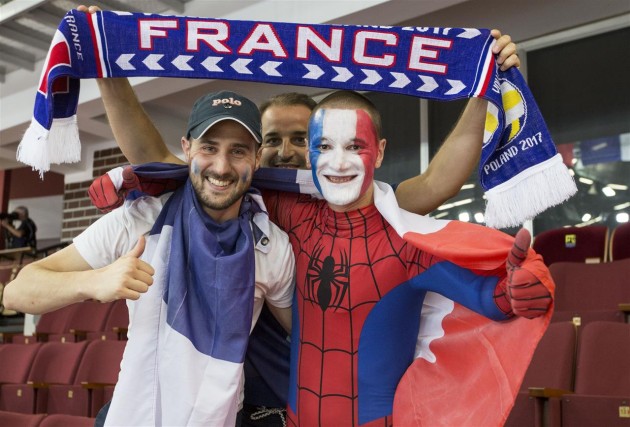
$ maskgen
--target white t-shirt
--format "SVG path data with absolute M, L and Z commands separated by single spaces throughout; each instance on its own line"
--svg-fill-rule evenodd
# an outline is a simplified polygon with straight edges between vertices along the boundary
M 141 258 L 155 268 L 154 283 L 137 301 L 128 301 L 130 319 L 129 338 L 121 366 L 121 372 L 106 424 L 153 425 L 234 425 L 235 415 L 242 403 L 242 364 L 214 360 L 210 363 L 194 354 L 194 348 L 187 338 L 165 327 L 165 305 L 162 300 L 163 289 L 157 285 L 165 275 L 168 265 L 168 249 L 170 245 L 170 232 L 164 227 L 161 234 L 147 237 L 145 250 Z M 74 239 L 75 248 L 93 269 L 105 267 L 130 251 L 136 244 L 139 236 L 148 234 L 170 194 L 159 197 L 143 197 L 130 202 L 102 217 Z M 287 234 L 270 222 L 265 214 L 257 214 L 253 221 L 265 237 L 258 239 L 255 248 L 255 297 L 252 324 L 252 330 L 265 300 L 277 307 L 286 308 L 291 306 L 294 288 L 295 261 Z M 181 391 L 173 383 L 184 386 Z M 205 366 L 201 370 L 192 366 Z

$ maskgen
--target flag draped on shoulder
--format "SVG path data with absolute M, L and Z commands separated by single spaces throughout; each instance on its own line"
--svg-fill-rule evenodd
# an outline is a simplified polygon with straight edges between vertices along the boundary
M 519 71 L 513 68 L 505 72 L 498 70 L 491 49 L 494 41 L 489 30 L 464 28 L 370 26 L 278 23 L 114 12 L 83 13 L 72 9 L 63 19 L 54 37 L 42 74 L 36 96 L 33 120 L 18 148 L 17 159 L 44 173 L 52 163 L 75 162 L 80 160 L 80 146 L 76 122 L 76 113 L 80 79 L 143 76 L 240 80 L 270 83 L 396 93 L 439 100 L 479 97 L 489 100 L 479 173 L 479 177 L 488 199 L 486 222 L 489 226 L 500 227 L 517 225 L 549 207 L 564 201 L 576 192 L 575 184 L 556 149 L 533 97 Z
M 254 192 L 245 195 L 237 218 L 218 224 L 205 215 L 188 179 L 166 201 L 149 234 L 142 258 L 155 268 L 154 283 L 142 298 L 130 302 L 130 336 L 121 365 L 121 370 L 105 425 L 201 425 L 234 426 L 239 406 L 243 364 L 253 317 L 255 279 L 254 238 L 251 231 L 251 224 L 259 214 L 266 219 L 260 195 Z M 150 180 L 154 171 L 140 169 L 138 174 Z M 180 178 L 168 170 L 165 179 Z M 138 195 L 128 194 L 130 200 Z
M 429 292 L 424 302 L 423 312 L 416 350 L 416 357 L 398 384 L 393 404 L 393 425 L 410 426 L 436 425 L 447 426 L 502 426 L 509 414 L 534 351 L 549 324 L 553 307 L 543 316 L 531 320 L 522 317 L 500 322 L 489 319 L 435 292 Z M 505 272 L 506 260 L 514 242 L 512 237 L 499 231 L 478 225 L 457 221 L 441 220 L 414 214 L 399 208 L 392 188 L 387 184 L 374 182 L 374 203 L 379 212 L 404 240 L 423 250 L 479 275 L 495 275 Z M 267 168 L 258 171 L 253 182 L 258 188 L 312 194 L 317 191 L 310 175 L 302 171 Z M 540 261 L 528 267 L 549 291 L 553 295 L 555 287 L 547 268 Z M 418 283 L 427 290 L 441 282 L 448 283 L 453 277 L 440 277 L 441 271 L 434 271 L 430 284 Z M 526 260 L 532 260 L 536 255 L 530 248 Z M 453 402 L 457 402 L 457 409 L 453 409 Z M 461 274 L 461 280 L 466 280 L 465 274 Z

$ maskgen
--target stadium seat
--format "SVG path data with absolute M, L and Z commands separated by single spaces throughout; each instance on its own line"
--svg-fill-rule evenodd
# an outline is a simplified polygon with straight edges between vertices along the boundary
M 31 336 L 26 336 L 22 334 L 16 334 L 11 339 L 11 343 L 19 343 L 23 344 L 33 342 L 47 342 L 50 334 L 60 334 L 67 330 L 67 322 L 75 310 L 77 310 L 81 303 L 76 303 L 41 315 L 41 316 L 36 326 L 34 334 Z
M 551 323 L 541 340 L 534 354 L 516 399 L 515 404 L 504 426 L 509 427 L 551 425 L 558 426 L 560 422 L 559 417 L 560 405 L 558 400 L 537 399 L 530 395 L 530 388 L 536 389 L 531 394 L 545 395 L 548 388 L 558 389 L 567 391 L 572 390 L 577 335 L 575 326 L 571 321 Z
M 120 369 L 120 364 L 126 343 L 126 341 L 110 340 L 95 340 L 89 342 L 77 370 L 74 383 L 70 385 L 51 385 L 48 392 L 47 412 L 91 417 L 95 417 L 99 410 L 103 405 L 103 390 L 106 385 L 113 385 L 117 382 Z
M 557 262 L 601 263 L 607 261 L 608 239 L 608 229 L 606 226 L 593 225 L 584 227 L 569 227 L 550 230 L 541 233 L 535 236 L 532 246 L 535 251 L 542 256 L 544 261 L 547 266 Z
M 597 320 L 624 321 L 624 315 L 619 308 L 619 303 L 630 303 L 630 286 L 628 286 L 628 278 L 630 270 L 630 259 L 598 264 L 590 264 L 563 262 L 552 264 L 549 269 L 556 285 L 555 298 L 555 311 L 551 321 L 560 321 L 575 317 L 580 319 L 579 323 L 584 324 L 590 321 Z
M 27 378 L 27 383 L 17 384 L 3 384 L 0 388 L 0 400 L 8 411 L 27 413 L 42 413 L 46 412 L 47 391 L 50 384 L 72 384 L 80 361 L 87 344 L 85 341 L 78 343 L 72 343 L 50 342 L 42 343 L 40 348 L 33 360 L 31 369 Z
M 13 427 L 36 427 L 41 426 L 41 423 L 46 416 L 45 414 L 27 414 L 5 411 L 0 411 L 0 426 Z
M 36 343 L 34 344 L 0 344 L 0 386 L 4 384 L 22 384 L 26 383 L 31 367 L 33 361 L 42 344 Z M 0 395 L 0 410 L 6 410 L 4 402 Z
M 630 258 L 630 221 L 614 228 L 611 234 L 610 251 L 610 260 L 613 261 Z
M 39 425 L 39 427 L 93 427 L 94 425 L 95 419 L 86 417 L 79 416 L 75 416 L 63 414 L 50 414 L 43 419 Z
M 127 338 L 127 331 L 129 323 L 129 318 L 126 300 L 117 300 L 112 303 L 112 307 L 109 314 L 102 331 L 94 332 L 88 332 L 87 337 L 88 340 L 96 339 L 107 340 L 105 339 L 126 340 Z
M 574 393 L 564 395 L 561 402 L 562 410 L 562 424 L 567 427 L 584 426 L 602 426 L 613 427 L 630 425 L 630 324 L 611 322 L 592 322 L 585 326 L 581 334 L 577 359 Z
M 68 317 L 64 330 L 60 332 L 49 334 L 48 341 L 76 342 L 86 340 L 88 332 L 102 331 L 113 305 L 112 303 L 101 303 L 93 301 L 86 301 L 78 304 Z

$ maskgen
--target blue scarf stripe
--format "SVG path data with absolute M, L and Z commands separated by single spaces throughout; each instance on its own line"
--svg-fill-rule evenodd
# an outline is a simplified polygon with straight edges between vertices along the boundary
M 243 202 L 239 218 L 219 224 L 211 220 L 198 204 L 195 192 L 189 179 L 186 184 L 177 189 L 165 204 L 150 233 L 161 234 L 165 226 L 172 226 L 172 232 L 166 284 L 163 298 L 167 306 L 166 324 L 188 338 L 198 351 L 217 359 L 240 363 L 244 360 L 252 322 L 255 284 L 254 244 L 250 226 L 251 216 L 260 209 L 247 198 Z

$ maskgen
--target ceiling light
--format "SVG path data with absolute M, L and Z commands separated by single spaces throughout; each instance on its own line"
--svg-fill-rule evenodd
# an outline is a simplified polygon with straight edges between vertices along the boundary
M 593 216 L 589 213 L 585 213 L 582 217 L 582 221 L 584 222 L 589 221 L 592 217 Z
M 620 210 L 624 209 L 628 207 L 630 207 L 630 202 L 625 202 L 627 203 L 624 203 L 617 205 L 612 208 L 615 210 Z
M 608 186 L 609 187 L 615 190 L 627 190 L 628 188 L 628 186 L 627 185 L 623 185 L 619 184 L 609 183 Z
M 602 193 L 608 197 L 612 197 L 616 195 L 616 191 L 611 188 L 612 187 L 606 186 L 602 188 Z
M 474 218 L 477 223 L 483 223 L 485 218 L 484 219 L 484 215 L 482 212 L 478 212 L 474 214 Z
M 461 212 L 458 217 L 460 221 L 465 222 L 469 222 L 470 220 L 470 214 L 467 212 Z
M 583 177 L 579 177 L 578 180 L 583 183 L 589 185 L 593 184 L 594 182 L 593 180 Z
M 622 212 L 617 214 L 616 215 L 616 221 L 619 223 L 627 223 L 629 220 L 630 215 L 628 213 Z

